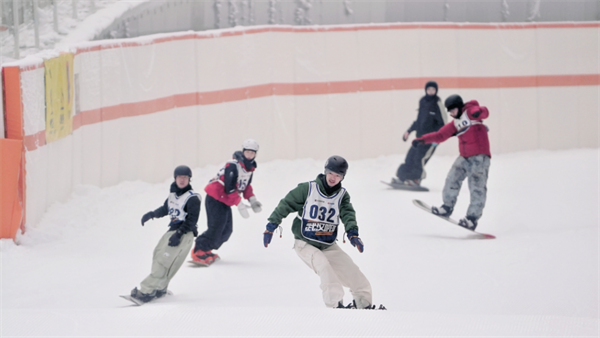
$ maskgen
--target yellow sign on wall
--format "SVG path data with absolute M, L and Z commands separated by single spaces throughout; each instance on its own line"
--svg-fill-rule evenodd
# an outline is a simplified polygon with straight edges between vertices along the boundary
M 68 135 L 72 132 L 72 116 L 74 91 L 73 78 L 73 54 L 63 54 L 56 58 L 49 59 L 44 62 L 45 66 L 46 114 L 46 142 L 52 142 Z

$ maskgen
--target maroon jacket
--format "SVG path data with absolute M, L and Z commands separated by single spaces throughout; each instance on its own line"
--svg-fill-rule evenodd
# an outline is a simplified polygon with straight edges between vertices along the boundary
M 464 115 L 466 113 L 472 124 L 466 132 L 458 135 L 460 156 L 467 158 L 473 156 L 482 154 L 491 156 L 487 127 L 481 121 L 489 116 L 488 108 L 479 106 L 477 101 L 473 100 L 466 103 L 462 110 Z M 454 120 L 441 128 L 439 131 L 426 134 L 417 139 L 423 140 L 426 143 L 441 143 L 458 133 Z M 474 114 L 478 116 L 476 118 Z

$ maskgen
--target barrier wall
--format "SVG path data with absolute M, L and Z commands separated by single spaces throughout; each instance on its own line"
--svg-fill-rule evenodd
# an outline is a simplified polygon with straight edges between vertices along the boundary
M 27 171 L 26 222 L 35 224 L 49 205 L 67 198 L 75 185 L 88 184 L 104 187 L 128 180 L 163 181 L 177 164 L 186 164 L 192 167 L 224 163 L 246 138 L 255 138 L 261 144 L 260 161 L 311 157 L 321 159 L 335 153 L 353 160 L 406 152 L 411 144 L 402 142 L 401 136 L 415 118 L 419 99 L 424 93 L 424 83 L 431 79 L 438 82 L 442 99 L 457 92 L 466 100 L 476 99 L 490 110 L 489 127 L 493 154 L 534 149 L 563 149 L 581 147 L 598 147 L 599 75 L 598 23 L 563 23 L 557 24 L 406 24 L 314 27 L 268 26 L 193 33 L 165 34 L 133 39 L 92 42 L 71 46 L 74 59 L 75 112 L 72 135 L 46 144 L 44 116 L 44 72 L 42 60 L 29 59 L 26 65 L 20 64 Z M 452 139 L 438 147 L 438 154 L 457 154 L 457 141 Z

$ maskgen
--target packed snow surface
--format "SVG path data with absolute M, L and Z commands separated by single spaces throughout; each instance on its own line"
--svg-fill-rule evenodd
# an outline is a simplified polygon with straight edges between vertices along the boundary
M 343 185 L 347 188 L 355 208 L 365 251 L 361 254 L 339 235 L 339 245 L 351 256 L 372 283 L 375 304 L 385 304 L 387 311 L 328 309 L 322 303 L 318 277 L 295 255 L 290 227 L 294 214 L 284 219 L 282 238 L 277 233 L 268 249 L 261 244 L 267 218 L 282 197 L 299 183 L 313 179 L 322 171 L 324 159 L 280 160 L 260 163 L 253 181 L 255 194 L 263 204 L 263 212 L 243 220 L 234 208 L 234 231 L 231 239 L 217 251 L 222 259 L 209 268 L 197 268 L 186 262 L 169 286 L 175 294 L 138 308 L 117 295 L 129 293 L 150 271 L 153 248 L 166 229 L 167 219 L 155 219 L 141 226 L 141 215 L 160 206 L 167 196 L 172 173 L 165 173 L 164 183 L 126 182 L 105 189 L 80 185 L 68 200 L 50 207 L 39 224 L 33 225 L 17 241 L 1 240 L 1 336 L 95 336 L 326 336 L 330 337 L 383 336 L 598 336 L 599 306 L 599 149 L 583 149 L 563 151 L 533 151 L 493 156 L 488 184 L 488 200 L 478 230 L 498 236 L 493 240 L 476 239 L 468 231 L 421 211 L 410 202 L 416 198 L 433 205 L 440 205 L 445 176 L 455 158 L 435 155 L 428 164 L 425 184 L 431 192 L 392 191 L 378 181 L 389 180 L 404 157 L 399 155 L 350 162 L 350 169 Z M 221 166 L 194 168 L 192 186 L 204 196 L 203 187 Z M 453 217 L 463 217 L 468 205 L 469 195 L 465 181 Z M 206 215 L 203 209 L 199 223 L 200 232 L 206 230 Z M 349 292 L 344 302 L 352 301 Z

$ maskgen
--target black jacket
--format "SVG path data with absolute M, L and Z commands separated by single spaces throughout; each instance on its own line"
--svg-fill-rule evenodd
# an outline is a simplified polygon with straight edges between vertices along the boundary
M 196 196 L 192 196 L 187 202 L 183 210 L 188 213 L 184 222 L 172 223 L 169 224 L 170 230 L 180 230 L 184 233 L 193 232 L 196 237 L 198 233 L 197 228 L 197 223 L 201 208 L 200 198 Z M 154 217 L 159 218 L 168 215 L 168 197 L 162 206 L 153 211 Z M 192 189 L 191 184 L 182 189 L 179 188 L 174 181 L 170 188 L 170 192 L 174 192 L 178 196 L 179 196 Z
M 417 137 L 420 137 L 428 133 L 438 131 L 445 123 L 445 119 L 443 118 L 439 103 L 440 99 L 437 95 L 431 96 L 427 95 L 422 97 L 419 103 L 419 112 L 416 120 L 407 131 L 409 132 L 416 131 Z

